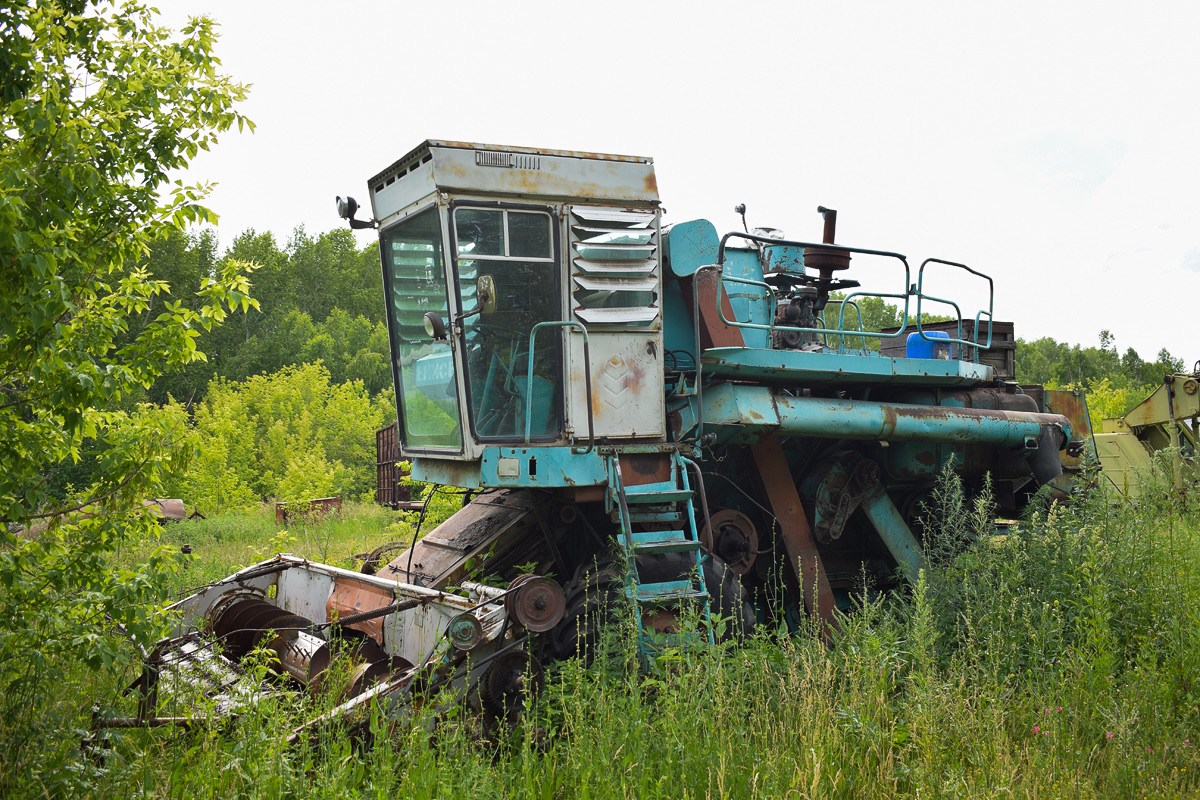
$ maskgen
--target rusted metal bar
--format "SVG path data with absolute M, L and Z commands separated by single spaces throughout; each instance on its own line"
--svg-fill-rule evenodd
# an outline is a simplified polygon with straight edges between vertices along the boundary
M 779 524 L 789 563 L 800 584 L 806 608 L 811 615 L 824 623 L 821 632 L 823 638 L 840 627 L 835 614 L 836 603 L 797 489 L 778 438 L 771 436 L 753 446 L 752 451 L 774 514 Z
M 823 236 L 822 242 L 826 244 L 831 244 L 835 243 L 837 211 L 834 209 L 829 209 L 820 205 L 817 210 L 822 216 L 824 221 Z
M 422 597 L 398 602 L 369 611 L 345 616 L 332 621 L 315 625 L 314 629 L 319 630 L 330 627 L 339 626 L 347 626 L 384 617 L 394 613 L 405 611 L 430 602 L 437 598 L 431 597 Z

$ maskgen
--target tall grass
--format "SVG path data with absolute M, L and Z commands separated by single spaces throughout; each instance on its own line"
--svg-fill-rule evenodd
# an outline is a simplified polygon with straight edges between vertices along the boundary
M 827 797 L 1193 797 L 1200 793 L 1200 710 L 1200 625 L 1200 518 L 1193 498 L 1173 499 L 1163 486 L 1146 492 L 1140 505 L 1122 504 L 1109 495 L 1043 510 L 1001 536 L 993 535 L 987 504 L 971 507 L 950 479 L 930 512 L 929 565 L 918 584 L 902 595 L 862 601 L 828 649 L 813 636 L 761 631 L 741 646 L 699 646 L 672 653 L 648 676 L 628 667 L 632 657 L 588 669 L 576 661 L 557 664 L 545 693 L 515 729 L 485 732 L 467 711 L 451 711 L 436 723 L 390 728 L 377 719 L 373 746 L 357 748 L 343 731 L 326 731 L 319 747 L 286 748 L 283 738 L 328 699 L 277 696 L 218 731 L 114 731 L 103 761 L 79 755 L 63 760 L 60 787 L 91 796 L 256 797 Z M 190 540 L 199 558 L 231 559 L 211 574 L 224 574 L 277 534 L 270 520 L 215 520 L 165 533 Z M 370 514 L 289 534 L 314 555 L 338 556 L 374 546 L 393 518 Z M 82 671 L 71 671 L 68 706 L 91 696 L 113 703 L 119 679 L 91 682 Z

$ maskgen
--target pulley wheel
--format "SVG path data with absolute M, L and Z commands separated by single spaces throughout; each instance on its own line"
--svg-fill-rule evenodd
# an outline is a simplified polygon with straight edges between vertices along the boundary
M 503 601 L 507 615 L 511 618 L 515 618 L 516 612 L 517 590 L 521 585 L 538 576 L 530 573 L 526 573 L 518 576 L 511 581 L 507 587 L 507 592 L 504 596 Z
M 710 517 L 710 525 L 705 528 L 701 536 L 701 541 L 707 551 L 720 557 L 730 569 L 740 576 L 750 571 L 755 562 L 759 546 L 756 528 L 746 515 L 733 509 L 725 508 L 712 513 Z
M 482 625 L 474 615 L 468 612 L 458 615 L 451 620 L 447 628 L 447 634 L 454 647 L 462 651 L 469 651 L 478 646 L 485 636 Z
M 510 592 L 505 599 L 506 609 L 517 622 L 531 632 L 543 632 L 553 629 L 563 617 L 566 609 L 566 599 L 562 587 L 552 579 L 540 576 L 526 575 L 514 580 L 510 587 Z

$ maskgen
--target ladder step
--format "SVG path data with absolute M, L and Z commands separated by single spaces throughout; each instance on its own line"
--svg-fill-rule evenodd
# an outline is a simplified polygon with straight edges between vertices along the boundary
M 682 502 L 688 500 L 692 497 L 692 492 L 687 490 L 654 490 L 638 492 L 626 489 L 626 503 L 643 505 L 650 504 L 662 504 Z
M 630 521 L 634 523 L 659 523 L 682 526 L 686 521 L 683 512 L 670 510 L 662 511 L 655 510 L 651 507 L 641 508 L 636 506 L 630 509 Z
M 700 543 L 687 537 L 683 531 L 677 530 L 666 530 L 664 531 L 640 532 L 632 534 L 634 552 L 638 555 L 646 555 L 662 553 L 697 551 Z
M 646 583 L 637 585 L 635 599 L 640 603 L 648 603 L 672 601 L 693 598 L 697 599 L 707 597 L 707 592 L 702 589 L 698 589 L 691 580 L 654 583 Z

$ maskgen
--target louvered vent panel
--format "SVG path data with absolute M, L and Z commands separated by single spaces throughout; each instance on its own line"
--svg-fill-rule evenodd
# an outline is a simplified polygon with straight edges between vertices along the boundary
M 570 247 L 572 290 L 572 310 L 577 317 L 589 326 L 636 327 L 656 327 L 660 316 L 660 292 L 659 239 L 655 213 L 609 208 L 571 207 Z

